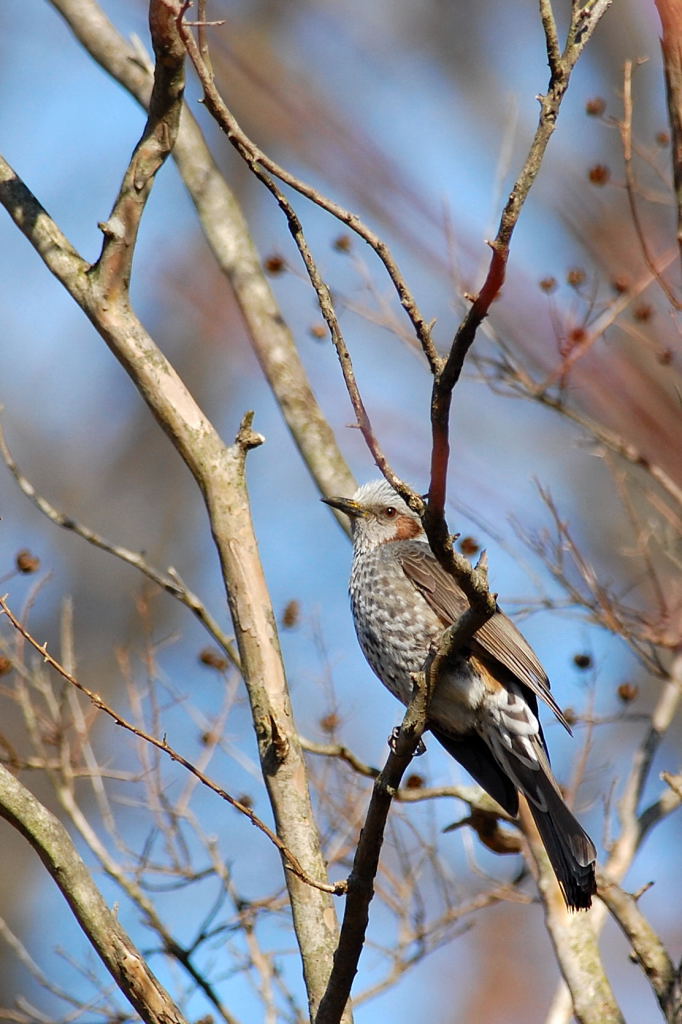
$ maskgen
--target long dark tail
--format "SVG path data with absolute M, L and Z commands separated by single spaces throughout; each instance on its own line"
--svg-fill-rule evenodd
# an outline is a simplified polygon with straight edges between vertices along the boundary
M 550 780 L 544 775 L 535 780 L 535 793 L 542 796 L 546 810 L 539 807 L 532 795 L 528 794 L 528 804 L 568 907 L 575 910 L 590 909 L 591 898 L 596 892 L 595 865 L 596 851 L 593 843 L 566 805 Z
M 458 740 L 436 728 L 431 727 L 432 732 L 443 746 L 456 758 L 486 791 L 512 815 L 518 812 L 518 789 L 525 796 L 568 907 L 575 910 L 590 909 L 592 896 L 596 893 L 595 867 L 596 851 L 594 845 L 565 803 L 553 778 L 544 746 L 536 739 L 537 761 L 533 767 L 521 760 L 510 751 L 497 744 L 496 757 L 481 737 L 472 734 Z

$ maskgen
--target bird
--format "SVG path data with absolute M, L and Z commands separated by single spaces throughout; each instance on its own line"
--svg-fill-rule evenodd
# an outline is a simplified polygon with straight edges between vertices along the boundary
M 467 646 L 445 667 L 435 685 L 429 704 L 427 727 L 438 741 L 512 818 L 519 814 L 519 792 L 526 798 L 568 909 L 587 910 L 596 891 L 596 847 L 566 804 L 551 769 L 549 755 L 538 714 L 538 698 L 545 702 L 570 734 L 570 725 L 551 693 L 549 680 L 534 651 L 513 623 L 499 608 L 475 633 Z M 350 497 L 328 497 L 321 500 L 350 517 L 354 552 L 349 587 L 352 614 L 359 644 L 371 669 L 388 690 L 406 706 L 413 691 L 412 673 L 422 671 L 432 646 L 469 606 L 466 595 L 433 555 L 420 518 L 385 479 L 365 483 Z

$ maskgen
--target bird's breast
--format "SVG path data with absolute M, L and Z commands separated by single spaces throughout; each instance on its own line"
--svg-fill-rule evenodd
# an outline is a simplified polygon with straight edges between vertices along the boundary
M 386 687 L 405 705 L 409 702 L 412 692 L 412 673 L 422 670 L 432 644 L 441 636 L 444 626 L 429 604 L 405 574 L 399 561 L 390 555 L 390 546 L 354 558 L 349 588 L 353 618 L 360 646 L 371 668 Z M 456 661 L 439 682 L 432 698 L 429 717 L 437 725 L 450 733 L 465 733 L 474 729 L 486 697 L 485 683 L 469 659 L 462 657 Z

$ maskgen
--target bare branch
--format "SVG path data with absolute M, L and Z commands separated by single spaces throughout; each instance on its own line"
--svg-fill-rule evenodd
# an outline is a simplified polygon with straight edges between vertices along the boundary
M 352 870 L 348 880 L 343 920 L 332 971 L 315 1019 L 315 1024 L 337 1024 L 347 1004 L 363 946 L 369 918 L 369 906 L 374 894 L 374 883 L 377 871 L 387 817 L 393 797 L 420 741 L 427 724 L 428 705 L 432 684 L 426 673 L 422 673 L 419 682 L 415 679 L 413 695 L 383 770 L 376 780 L 366 817 L 356 850 Z
M 0 765 L 0 814 L 28 840 L 59 887 L 73 912 L 114 981 L 147 1024 L 187 1024 L 184 1017 L 148 967 L 144 956 L 137 950 L 119 924 L 115 913 L 111 912 L 63 826 L 7 769 Z
M 172 150 L 177 134 L 184 90 L 184 50 L 176 28 L 178 0 L 151 0 L 149 11 L 149 24 L 156 60 L 153 86 L 149 106 L 149 114 L 143 135 L 135 149 L 108 221 L 100 225 L 105 237 L 100 258 L 92 269 L 92 276 L 98 282 L 104 301 L 113 301 L 128 294 L 133 256 L 140 222 L 157 173 Z
M 6 597 L 0 596 L 0 615 L 4 614 L 15 630 L 20 633 L 52 668 L 66 681 L 85 695 L 96 708 L 104 712 L 119 726 L 163 752 L 197 778 L 203 784 L 244 815 L 262 832 L 267 836 L 280 852 L 291 870 L 295 872 L 302 881 L 322 891 L 335 894 L 344 891 L 345 883 L 334 886 L 319 882 L 309 876 L 303 869 L 297 859 L 285 846 L 276 834 L 248 807 L 219 786 L 176 750 L 164 739 L 159 739 L 130 722 L 108 705 L 100 695 L 91 690 L 69 673 L 64 668 L 47 650 L 45 644 L 41 645 L 21 623 L 10 609 Z
M 622 142 L 625 173 L 625 188 L 632 221 L 644 261 L 650 272 L 661 288 L 673 309 L 680 311 L 682 306 L 671 287 L 662 275 L 650 250 L 646 235 L 640 216 L 636 196 L 637 189 L 632 159 L 632 122 L 633 112 L 632 89 L 632 79 L 633 61 L 627 60 L 624 65 L 623 88 L 623 119 L 618 124 Z
M 550 70 L 553 76 L 557 76 L 561 74 L 562 65 L 561 62 L 562 59 L 556 23 L 552 7 L 551 0 L 540 0 L 540 14 L 545 34 L 546 48 Z
M 252 414 L 245 417 L 234 445 L 226 447 L 173 368 L 133 312 L 125 298 L 109 303 L 94 282 L 83 283 L 59 267 L 61 281 L 77 300 L 130 376 L 154 415 L 194 475 L 204 497 L 220 559 L 256 732 L 264 777 L 277 822 L 277 832 L 285 848 L 294 855 L 308 878 L 324 879 L 325 869 L 308 790 L 303 755 L 297 739 L 271 604 L 253 531 L 244 476 L 246 453 L 264 439 L 251 430 Z M 312 889 L 293 872 L 285 872 L 311 1005 L 316 1006 L 329 974 L 336 933 L 329 892 Z M 39 251 L 44 239 L 53 236 L 52 221 L 42 212 L 26 233 Z M 9 213 L 21 221 L 21 212 L 13 202 Z M 49 266 L 51 259 L 49 252 L 40 252 Z M 23 193 L 39 206 L 23 185 Z M 4 171 L 0 162 L 0 183 Z
M 21 490 L 46 517 L 57 525 L 79 536 L 94 546 L 113 555 L 136 569 L 180 602 L 193 613 L 224 652 L 237 670 L 241 669 L 238 654 L 235 648 L 233 639 L 224 632 L 197 595 L 189 589 L 174 570 L 170 570 L 165 574 L 153 567 L 140 552 L 136 552 L 109 541 L 72 517 L 57 509 L 41 495 L 36 490 L 19 468 L 8 446 L 2 423 L 0 421 L 0 454 Z
M 625 787 L 625 794 L 620 803 L 621 832 L 612 845 L 600 875 L 602 883 L 621 883 L 644 839 L 652 825 L 681 805 L 682 796 L 669 787 L 655 804 L 638 814 L 637 795 L 641 793 L 649 772 L 654 751 L 671 725 L 682 697 L 682 655 L 677 655 L 673 662 L 668 681 L 664 684 L 651 717 L 651 725 L 634 757 L 633 766 Z M 573 918 L 573 930 L 583 929 L 587 933 L 583 940 L 590 944 L 595 941 L 606 921 L 607 915 L 606 902 L 596 904 L 588 915 Z M 563 981 L 555 995 L 546 1024 L 567 1024 L 574 1014 L 572 996 Z M 557 954 L 564 950 L 567 957 L 571 955 L 570 947 L 556 946 Z M 584 942 L 579 934 L 575 941 Z
M 190 111 L 184 107 L 172 155 L 195 206 L 204 233 L 219 266 L 230 282 L 249 331 L 254 350 L 301 454 L 323 495 L 350 493 L 355 489 L 354 479 L 340 451 L 333 433 L 313 393 L 293 338 L 266 278 L 242 211 L 219 170 Z M 52 0 L 53 5 L 67 21 L 76 36 L 93 58 L 146 108 L 150 100 L 151 80 L 146 63 L 124 37 L 119 34 L 94 0 Z
M 90 290 L 87 275 L 90 266 L 78 253 L 35 197 L 16 174 L 10 165 L 0 155 L 0 202 L 43 260 L 50 271 L 62 282 L 69 281 L 69 291 L 78 303 L 85 302 Z
M 225 133 L 228 139 L 253 172 L 267 185 L 259 171 L 261 167 L 332 215 L 370 245 L 382 262 L 395 288 L 401 303 L 411 322 L 433 373 L 439 369 L 441 361 L 433 345 L 430 334 L 430 325 L 424 319 L 410 290 L 387 245 L 355 215 L 296 177 L 265 154 L 244 132 L 216 89 L 209 71 L 186 23 L 180 21 L 179 30 L 204 91 L 204 102 Z
M 680 39 L 682 35 L 682 15 L 678 4 L 672 0 L 655 0 L 661 21 L 663 32 L 661 44 L 667 96 L 668 114 L 672 137 L 672 165 L 676 196 L 677 216 L 677 240 L 682 254 L 682 53 L 680 49 Z
M 607 879 L 601 879 L 599 887 L 601 897 L 628 939 L 637 958 L 651 984 L 665 1018 L 671 1024 L 676 1024 L 682 1017 L 682 982 L 661 940 L 641 911 L 637 899 Z
M 434 553 L 445 567 L 450 569 L 471 600 L 450 559 L 444 514 L 449 456 L 449 421 L 453 389 L 460 377 L 465 358 L 475 338 L 478 329 L 500 291 L 504 282 L 511 238 L 525 202 L 539 171 L 548 144 L 555 127 L 562 100 L 568 87 L 573 68 L 598 22 L 610 5 L 611 0 L 597 0 L 583 7 L 574 6 L 568 40 L 563 54 L 559 57 L 555 31 L 549 3 L 543 3 L 541 8 L 548 45 L 551 73 L 547 93 L 539 97 L 540 105 L 539 122 L 524 165 L 514 184 L 502 213 L 496 237 L 490 244 L 492 254 L 486 279 L 459 327 L 442 370 L 434 375 L 431 406 L 432 442 L 431 473 L 427 513 L 424 524 Z
M 581 913 L 569 913 L 559 892 L 549 860 L 527 806 L 526 800 L 521 800 L 520 816 L 524 833 L 532 855 L 544 909 L 546 926 L 552 941 L 564 980 L 569 989 L 572 1012 L 581 1024 L 625 1024 L 602 964 L 596 935 L 589 923 L 596 909 Z
M 292 236 L 301 256 L 338 355 L 347 390 L 357 419 L 357 424 L 378 467 L 391 483 L 397 480 L 374 432 L 357 384 L 349 351 L 342 333 L 328 286 L 323 279 L 305 238 L 300 220 L 293 207 L 268 171 L 285 180 L 290 177 L 285 171 L 264 156 L 244 134 L 213 84 L 212 76 L 203 61 L 197 45 L 186 23 L 181 22 L 180 30 L 188 52 L 202 83 L 206 105 L 231 142 L 245 161 L 252 172 L 272 194 L 285 215 Z

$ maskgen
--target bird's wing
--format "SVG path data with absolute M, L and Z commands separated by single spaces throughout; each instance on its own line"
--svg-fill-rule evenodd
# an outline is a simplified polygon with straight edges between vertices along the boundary
M 472 645 L 472 653 L 482 653 L 492 657 L 507 669 L 523 684 L 548 704 L 558 719 L 570 733 L 569 724 L 551 693 L 548 677 L 531 647 L 510 619 L 501 612 L 497 612 L 475 633 Z M 416 541 L 409 544 L 399 556 L 404 572 L 421 593 L 446 627 L 453 624 L 469 606 L 463 591 L 440 565 L 426 544 Z

